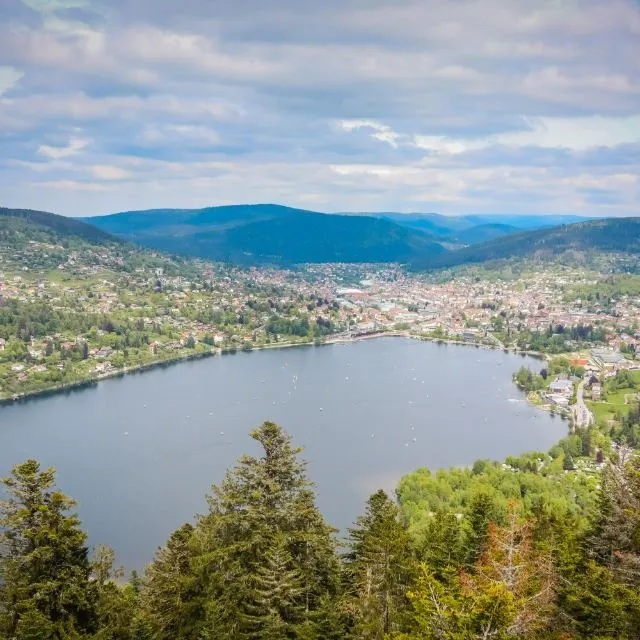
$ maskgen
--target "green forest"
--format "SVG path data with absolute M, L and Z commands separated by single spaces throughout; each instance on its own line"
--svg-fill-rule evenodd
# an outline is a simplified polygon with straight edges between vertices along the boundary
M 174 532 L 141 576 L 134 572 L 126 578 L 114 566 L 114 552 L 103 546 L 90 551 L 73 502 L 56 487 L 55 470 L 42 468 L 34 459 L 17 465 L 3 481 L 5 498 L 0 504 L 0 637 L 15 640 L 76 640 L 333 639 L 344 638 L 385 640 L 512 638 L 568 639 L 572 638 L 627 639 L 640 638 L 640 463 L 627 448 L 616 447 L 599 476 L 563 472 L 563 459 L 589 446 L 589 439 L 573 435 L 549 453 L 509 459 L 502 465 L 481 460 L 471 468 L 431 473 L 423 469 L 405 478 L 398 488 L 398 504 L 382 491 L 374 493 L 344 538 L 330 526 L 316 507 L 314 487 L 307 475 L 300 450 L 277 424 L 266 422 L 250 434 L 264 449 L 260 457 L 244 456 L 208 494 L 208 512 Z

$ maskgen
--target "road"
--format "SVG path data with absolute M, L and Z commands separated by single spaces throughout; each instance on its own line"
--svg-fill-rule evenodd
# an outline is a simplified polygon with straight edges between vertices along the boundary
M 584 380 L 582 380 L 577 387 L 576 398 L 576 402 L 572 409 L 574 424 L 575 428 L 586 428 L 592 424 L 594 420 L 593 414 L 591 412 L 584 403 L 583 394 L 584 396 Z

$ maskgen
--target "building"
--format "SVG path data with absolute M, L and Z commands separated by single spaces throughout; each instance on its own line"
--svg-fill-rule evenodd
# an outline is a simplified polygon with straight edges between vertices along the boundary
M 547 397 L 552 403 L 558 406 L 563 408 L 567 408 L 569 404 L 569 397 L 564 394 L 551 394 Z
M 612 368 L 618 365 L 625 363 L 626 361 L 620 353 L 611 349 L 598 348 L 596 349 L 592 349 L 590 353 L 595 364 L 601 368 Z
M 573 384 L 570 380 L 566 379 L 556 379 L 549 385 L 549 389 L 551 393 L 556 394 L 567 396 L 571 396 L 573 392 Z
M 601 398 L 602 388 L 600 383 L 593 383 L 591 386 L 591 396 L 593 400 L 600 400 Z

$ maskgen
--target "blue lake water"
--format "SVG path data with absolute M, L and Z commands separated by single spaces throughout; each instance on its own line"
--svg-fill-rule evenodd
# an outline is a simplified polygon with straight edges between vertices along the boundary
M 0 475 L 6 475 L 13 465 L 31 456 L 58 470 L 58 486 L 78 501 L 78 510 L 92 544 L 108 544 L 116 550 L 119 562 L 129 567 L 142 567 L 173 530 L 206 508 L 204 497 L 211 484 L 219 482 L 241 454 L 258 452 L 247 432 L 265 420 L 273 420 L 288 430 L 303 448 L 310 475 L 317 485 L 319 506 L 330 523 L 344 529 L 361 512 L 367 496 L 380 487 L 392 492 L 401 476 L 423 465 L 432 469 L 469 464 L 479 458 L 499 459 L 531 449 L 546 450 L 566 433 L 566 423 L 528 405 L 512 381 L 512 375 L 523 363 L 539 370 L 541 362 L 498 351 L 393 338 L 385 338 L 354 343 L 316 347 L 269 350 L 204 359 L 101 382 L 95 387 L 0 408 Z

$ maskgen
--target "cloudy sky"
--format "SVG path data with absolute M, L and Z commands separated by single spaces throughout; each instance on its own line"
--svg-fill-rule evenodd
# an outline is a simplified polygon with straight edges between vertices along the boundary
M 153 207 L 193 207 L 244 202 L 274 202 L 326 211 L 403 211 L 545 213 L 640 215 L 640 0 L 138 0 L 0 0 L 0 205 L 42 209 L 74 216 Z

